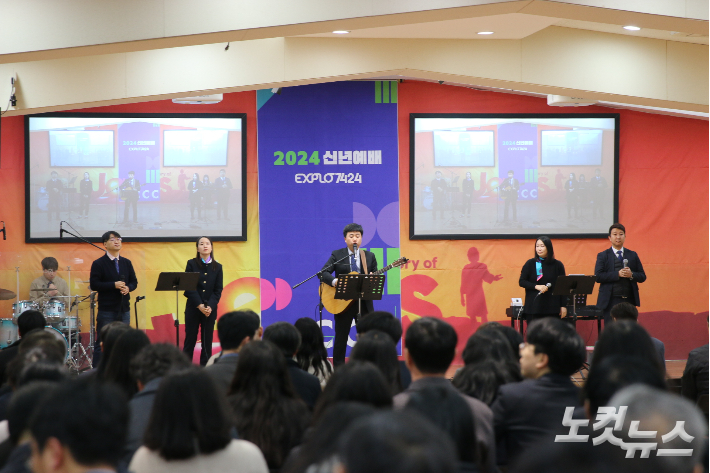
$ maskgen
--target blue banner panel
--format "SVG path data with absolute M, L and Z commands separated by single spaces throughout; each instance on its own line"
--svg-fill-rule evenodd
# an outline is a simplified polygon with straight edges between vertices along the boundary
M 390 100 L 392 90 L 396 90 L 396 82 L 387 83 L 389 94 L 386 103 L 382 98 L 382 82 L 338 82 L 333 83 L 283 88 L 279 95 L 268 90 L 258 91 L 259 214 L 260 218 L 261 293 L 262 324 L 265 327 L 277 321 L 293 322 L 302 317 L 318 318 L 318 291 L 319 281 L 315 278 L 295 289 L 291 287 L 319 271 L 328 259 L 332 251 L 344 247 L 343 228 L 354 221 L 364 227 L 362 247 L 376 254 L 379 269 L 399 258 L 399 234 L 397 104 Z M 374 302 L 375 310 L 386 310 L 400 317 L 400 299 L 399 268 L 388 271 L 383 300 Z M 326 344 L 331 354 L 334 331 L 334 316 L 323 310 L 323 328 Z M 348 346 L 354 345 L 356 331 L 352 328 Z

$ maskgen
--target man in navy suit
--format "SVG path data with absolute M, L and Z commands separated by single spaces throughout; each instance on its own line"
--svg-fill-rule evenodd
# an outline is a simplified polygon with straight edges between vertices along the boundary
M 610 226 L 608 237 L 613 247 L 598 253 L 595 268 L 596 281 L 600 284 L 597 302 L 597 307 L 604 311 L 604 320 L 605 326 L 612 321 L 610 312 L 612 307 L 621 302 L 628 302 L 638 307 L 640 303 L 638 284 L 647 280 L 642 264 L 636 252 L 624 248 L 625 234 L 625 227 L 618 222 Z
M 329 259 L 322 269 L 323 273 L 321 277 L 322 282 L 336 287 L 338 275 L 354 272 L 362 274 L 367 274 L 377 271 L 377 262 L 374 254 L 365 250 L 352 251 L 355 243 L 359 249 L 362 242 L 363 229 L 361 225 L 354 223 L 346 225 L 343 231 L 344 239 L 347 247 L 333 251 Z M 334 365 L 344 364 L 347 342 L 353 319 L 358 314 L 358 305 L 356 301 L 339 314 L 334 314 L 335 324 L 335 337 L 333 347 L 333 357 Z M 362 300 L 362 315 L 374 311 L 372 301 Z M 334 264 L 349 255 L 350 258 Z M 364 266 L 361 260 L 363 254 L 365 258 Z M 331 273 L 335 272 L 335 278 Z

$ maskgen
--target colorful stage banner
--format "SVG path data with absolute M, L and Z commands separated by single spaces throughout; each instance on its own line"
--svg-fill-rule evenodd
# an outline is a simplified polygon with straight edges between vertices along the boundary
M 277 95 L 268 90 L 259 91 L 257 98 L 258 106 L 259 193 L 262 326 L 279 321 L 293 322 L 302 317 L 318 318 L 318 280 L 314 278 L 296 289 L 291 287 L 321 270 L 333 250 L 345 247 L 342 230 L 349 223 L 356 222 L 364 227 L 362 247 L 376 254 L 379 269 L 399 258 L 398 146 L 397 137 L 397 81 L 333 83 L 285 88 Z M 386 273 L 385 293 L 382 300 L 374 303 L 375 309 L 390 311 L 400 318 L 400 285 L 399 268 Z M 332 315 L 323 310 L 323 329 L 327 346 L 331 355 L 334 323 Z M 353 327 L 348 344 L 353 347 L 356 335 Z

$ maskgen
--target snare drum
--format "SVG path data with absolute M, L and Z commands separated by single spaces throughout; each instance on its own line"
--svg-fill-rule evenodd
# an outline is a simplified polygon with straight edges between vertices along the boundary
M 65 348 L 65 358 L 64 356 L 65 362 L 68 357 L 69 353 L 69 344 L 67 340 L 63 334 L 58 330 L 52 327 L 48 326 L 43 329 L 52 335 L 62 342 Z
M 75 316 L 68 316 L 61 322 L 57 324 L 52 324 L 62 332 L 66 332 L 70 331 L 75 332 L 78 330 L 80 323 L 79 318 Z
M 58 301 L 54 300 L 51 300 L 44 303 L 43 307 L 43 311 L 46 321 L 50 324 L 54 324 L 62 322 L 66 318 L 65 305 L 63 302 Z
M 12 304 L 13 310 L 13 316 L 16 324 L 16 320 L 24 311 L 31 310 L 40 310 L 39 304 L 33 301 L 29 300 L 21 301 Z
M 0 319 L 0 348 L 5 348 L 13 343 L 18 340 L 18 328 L 15 322 L 11 319 Z

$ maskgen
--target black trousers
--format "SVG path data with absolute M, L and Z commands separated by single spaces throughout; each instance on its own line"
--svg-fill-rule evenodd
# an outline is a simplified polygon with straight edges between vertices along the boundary
M 228 218 L 228 208 L 229 194 L 223 195 L 218 194 L 217 199 L 217 214 L 218 220 L 223 215 L 225 219 Z
M 185 312 L 185 338 L 183 351 L 192 361 L 198 334 L 198 328 L 201 332 L 201 343 L 202 345 L 200 357 L 200 365 L 205 366 L 212 354 L 212 346 L 213 334 L 216 317 L 216 310 L 213 310 L 210 316 L 206 318 L 196 307 L 188 307 Z
M 505 200 L 504 211 L 504 219 L 506 220 L 508 219 L 509 207 L 512 206 L 513 219 L 517 221 L 517 199 L 512 199 L 506 198 Z
M 124 221 L 128 221 L 129 210 L 129 206 L 132 207 L 133 211 L 133 222 L 137 222 L 137 199 L 129 199 L 131 200 L 126 200 L 124 206 Z
M 347 347 L 347 343 L 353 320 L 354 320 L 358 312 L 358 307 L 357 300 L 344 311 L 339 314 L 334 315 L 335 323 L 335 335 L 333 349 L 333 364 L 337 366 L 345 362 L 345 356 Z M 366 305 L 365 301 L 362 302 L 362 315 L 370 312 Z

